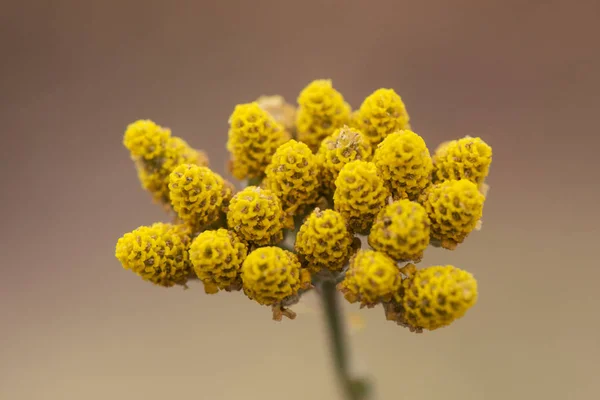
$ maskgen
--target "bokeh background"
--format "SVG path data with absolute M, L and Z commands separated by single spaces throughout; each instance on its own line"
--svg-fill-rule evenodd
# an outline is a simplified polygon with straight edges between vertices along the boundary
M 225 175 L 227 120 L 235 104 L 250 101 L 263 94 L 281 94 L 293 103 L 301 89 L 314 78 L 330 78 L 354 108 L 377 87 L 392 87 L 405 99 L 414 129 L 431 145 L 469 134 L 481 137 L 493 146 L 494 156 L 482 231 L 473 234 L 456 252 L 430 250 L 422 264 L 452 263 L 477 275 L 481 293 L 478 305 L 450 328 L 417 336 L 385 320 L 381 311 L 345 307 L 349 316 L 363 318 L 366 326 L 351 325 L 354 366 L 377 380 L 377 399 L 557 399 L 593 399 L 600 394 L 597 376 L 600 271 L 595 250 L 599 233 L 598 140 L 600 3 L 591 1 L 235 1 L 113 1 L 40 0 L 2 3 L 0 10 L 0 98 L 2 191 L 1 202 L 0 398 L 8 400 L 137 399 L 339 399 L 317 299 L 309 297 L 299 307 L 296 321 L 272 322 L 268 311 L 238 294 L 207 296 L 197 284 L 188 290 L 156 288 L 122 269 L 114 257 L 114 244 L 122 233 L 166 217 L 142 190 L 121 139 L 127 123 L 149 117 L 210 154 L 213 168 Z

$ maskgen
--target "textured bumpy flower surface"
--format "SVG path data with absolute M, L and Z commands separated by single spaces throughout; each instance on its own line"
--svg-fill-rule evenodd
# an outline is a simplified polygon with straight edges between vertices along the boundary
M 338 91 L 333 88 L 331 80 L 315 80 L 305 87 L 301 92 L 297 100 L 299 105 L 296 116 L 296 126 L 297 136 L 299 140 L 307 144 L 313 151 L 317 150 L 322 140 L 333 133 L 337 129 L 348 123 L 350 119 L 351 107 L 345 102 L 344 98 Z
M 349 232 L 344 219 L 339 213 L 333 210 L 321 210 L 317 208 L 309 215 L 300 228 L 297 235 L 295 243 L 295 249 L 306 267 L 312 271 L 317 272 L 323 269 L 328 269 L 334 271 L 340 271 L 346 264 L 353 251 L 353 235 Z
M 142 226 L 131 232 L 124 235 L 118 240 L 115 253 L 117 258 L 125 268 L 133 271 L 143 279 L 158 285 L 168 287 L 178 284 L 185 284 L 191 272 L 188 249 L 190 239 L 187 227 L 162 223 L 156 223 L 150 226 Z
M 461 139 L 450 141 L 439 147 L 434 155 L 435 173 L 436 179 L 441 181 L 446 180 L 453 180 L 466 179 L 471 181 L 479 186 L 483 183 L 488 174 L 492 159 L 492 148 L 480 138 L 467 137 Z
M 221 228 L 216 230 L 208 230 L 201 233 L 192 241 L 189 251 L 190 259 L 197 277 L 204 283 L 206 288 L 215 288 L 229 290 L 239 289 L 240 281 L 240 271 L 242 263 L 246 257 L 248 251 L 247 246 L 235 233 L 229 230 Z
M 430 219 L 432 237 L 441 241 L 442 246 L 452 249 L 464 241 L 467 236 L 475 229 L 482 216 L 485 198 L 474 183 L 466 179 L 445 181 L 433 186 L 423 193 L 420 201 L 425 208 Z
M 372 145 L 377 145 L 388 135 L 399 130 L 410 129 L 409 120 L 410 119 L 403 101 L 399 95 L 392 89 L 378 89 L 366 98 L 359 108 L 354 121 L 366 136 Z
M 343 126 L 322 141 L 317 154 L 318 160 L 322 168 L 323 178 L 323 182 L 327 189 L 335 191 L 335 182 L 342 168 L 350 162 L 355 160 L 370 161 L 372 157 L 373 150 L 370 144 L 361 132 L 357 129 Z
M 292 296 L 296 295 L 301 288 L 306 288 L 310 283 L 310 274 L 303 270 L 297 256 L 292 252 L 276 247 L 267 246 L 252 251 L 243 262 L 242 271 L 243 291 L 252 299 L 263 305 L 274 305 Z
M 380 143 L 375 151 L 374 162 L 381 174 L 394 199 L 400 199 L 407 198 L 413 200 L 431 183 L 431 177 L 433 166 L 430 154 L 424 141 L 417 133 L 407 130 L 391 133 Z
M 393 202 L 380 211 L 372 227 L 368 237 L 368 242 L 371 247 L 386 254 L 397 261 L 407 261 L 411 260 L 417 262 L 422 259 L 423 253 L 429 244 L 430 240 L 430 221 L 425 208 L 418 203 L 404 199 Z
M 335 210 L 339 212 L 347 221 L 349 227 L 354 231 L 362 234 L 367 233 L 375 217 L 386 202 L 389 192 L 385 186 L 383 180 L 379 175 L 375 164 L 369 162 L 356 160 L 349 163 L 344 166 L 340 172 L 336 180 L 336 189 L 334 193 L 333 199 Z
M 168 210 L 173 222 L 139 227 L 118 239 L 114 254 L 123 267 L 159 287 L 184 286 L 191 280 L 201 281 L 207 294 L 239 291 L 258 304 L 270 307 L 275 320 L 296 315 L 289 308 L 299 301 L 305 292 L 315 289 L 337 288 L 349 302 L 370 308 L 381 304 L 387 318 L 415 332 L 439 329 L 462 317 L 477 301 L 477 283 L 473 275 L 451 265 L 417 268 L 429 246 L 453 250 L 481 225 L 493 150 L 481 138 L 467 136 L 435 145 L 432 157 L 424 139 L 411 129 L 404 101 L 393 89 L 376 89 L 354 111 L 329 79 L 318 79 L 303 87 L 293 105 L 279 95 L 259 96 L 255 101 L 236 105 L 228 121 L 223 121 L 224 132 L 228 130 L 229 172 L 243 183 L 239 190 L 210 167 L 206 155 L 153 121 L 140 119 L 127 126 L 122 140 L 133 162 L 142 186 Z

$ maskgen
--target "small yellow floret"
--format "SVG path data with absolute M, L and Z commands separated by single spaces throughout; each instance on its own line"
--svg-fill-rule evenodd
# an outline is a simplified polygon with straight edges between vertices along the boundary
M 489 169 L 492 161 L 492 148 L 480 138 L 467 136 L 461 139 L 452 141 L 440 146 L 434 155 L 435 175 L 437 179 L 441 181 L 448 180 L 468 179 L 478 185 L 482 184 L 489 173 Z
M 217 174 L 208 168 L 189 164 L 183 164 L 174 169 L 170 176 L 170 198 L 172 206 L 174 210 L 182 221 L 197 229 L 212 223 L 218 219 L 221 208 L 224 198 L 224 194 L 227 190 L 223 179 Z
M 368 237 L 368 242 L 371 247 L 386 254 L 397 261 L 405 261 L 412 260 L 416 262 L 420 261 L 430 241 L 430 221 L 426 211 L 423 206 L 415 202 L 404 199 L 396 201 L 382 209 L 376 218 Z
M 372 145 L 377 145 L 389 134 L 399 130 L 410 129 L 409 121 L 409 117 L 404 104 L 400 96 L 392 89 L 378 89 L 367 97 L 360 106 L 358 114 L 356 118 L 360 128 Z
M 357 160 L 370 161 L 372 156 L 373 150 L 369 142 L 359 130 L 355 128 L 351 128 L 346 125 L 341 128 L 337 129 L 334 133 L 323 140 L 318 151 L 317 156 L 323 171 L 323 182 L 331 191 L 335 190 L 335 181 L 341 169 L 349 162 Z
M 433 166 L 429 151 L 424 140 L 417 133 L 407 130 L 390 133 L 377 147 L 373 160 L 380 172 L 394 199 L 400 199 L 407 198 L 411 200 L 417 199 L 420 194 L 430 183 Z
M 485 198 L 474 183 L 465 179 L 441 182 L 429 188 L 420 198 L 420 202 L 425 208 L 430 218 L 432 237 L 440 240 L 443 247 L 452 249 L 462 242 L 476 227 L 482 215 Z
M 277 247 L 262 247 L 253 251 L 247 256 L 242 265 L 241 273 L 244 291 L 247 296 L 260 304 L 267 305 L 274 305 L 283 301 L 288 298 L 297 294 L 299 290 L 308 284 L 306 274 L 302 272 L 301 265 L 295 254 Z
M 229 290 L 239 290 L 241 287 L 240 272 L 242 263 L 246 257 L 247 253 L 247 247 L 238 237 L 234 232 L 224 229 L 216 229 L 202 232 L 193 240 L 189 251 L 191 263 L 198 278 L 205 283 L 211 283 L 215 285 L 220 289 Z
M 163 152 L 167 142 L 171 136 L 171 131 L 158 125 L 150 120 L 138 120 L 128 125 L 124 135 L 123 142 L 124 146 L 128 149 L 133 157 L 140 157 L 146 159 L 152 159 L 158 156 Z
M 353 251 L 353 235 L 346 229 L 346 222 L 339 213 L 333 210 L 321 210 L 318 208 L 308 216 L 300 228 L 297 235 L 295 243 L 295 249 L 304 265 L 313 272 L 317 272 L 322 269 L 337 271 L 341 270 L 345 265 Z
M 351 260 L 349 268 L 344 279 L 338 286 L 340 290 L 348 301 L 352 303 L 359 301 L 365 306 L 371 307 L 381 302 L 387 302 L 393 299 L 399 300 L 399 291 L 402 282 L 400 270 L 392 259 L 383 253 L 372 250 L 359 250 Z
M 233 175 L 238 179 L 246 179 L 260 177 L 271 160 L 272 156 L 278 147 L 290 138 L 288 133 L 284 131 L 283 126 L 276 121 L 268 112 L 261 108 L 257 102 L 242 104 L 236 106 L 229 120 L 230 127 L 228 136 L 227 148 L 230 153 L 230 168 Z
M 282 96 L 276 95 L 271 95 L 269 96 L 265 95 L 259 97 L 256 101 L 260 107 L 272 115 L 275 120 L 283 126 L 286 131 L 292 133 L 295 129 L 296 107 L 286 102 Z
M 369 162 L 356 160 L 349 163 L 344 166 L 340 172 L 336 180 L 336 188 L 333 198 L 335 210 L 339 212 L 346 220 L 350 228 L 356 232 L 362 234 L 367 232 L 376 216 L 385 204 L 390 193 L 385 186 L 383 180 L 378 174 L 375 164 Z
M 266 170 L 266 188 L 275 194 L 281 201 L 283 209 L 287 214 L 294 214 L 297 210 L 315 203 L 319 194 L 318 190 L 320 177 L 319 171 L 320 167 L 315 156 L 311 151 L 306 144 L 294 140 L 290 140 L 278 148 Z
M 150 226 L 142 226 L 131 232 L 125 234 L 117 241 L 115 255 L 124 268 L 132 271 L 145 280 L 161 286 L 168 287 L 178 284 L 185 284 L 191 272 L 191 265 L 189 261 L 188 250 L 190 239 L 188 230 L 184 226 L 161 223 L 156 223 Z
M 313 151 L 317 150 L 322 140 L 331 134 L 337 129 L 348 123 L 350 119 L 351 108 L 340 93 L 332 87 L 332 80 L 324 79 L 320 79 L 312 82 L 303 89 L 299 95 L 297 100 L 299 105 L 296 116 L 296 127 L 298 139 L 308 145 Z
M 403 281 L 404 292 L 402 302 L 405 314 L 404 318 L 410 327 L 434 330 L 448 325 L 460 318 L 477 302 L 478 294 L 477 282 L 472 274 L 450 265 L 444 266 L 433 266 L 417 271 L 415 275 L 408 278 Z
M 249 186 L 234 195 L 229 204 L 227 215 L 228 226 L 238 234 L 242 239 L 257 245 L 262 245 L 275 244 L 279 242 L 283 239 L 283 231 L 285 218 L 285 214 L 282 209 L 281 203 L 277 196 L 269 190 L 254 186 Z

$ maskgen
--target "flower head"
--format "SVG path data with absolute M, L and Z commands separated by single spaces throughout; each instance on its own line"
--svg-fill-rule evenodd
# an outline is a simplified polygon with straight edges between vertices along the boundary
M 307 286 L 310 282 L 310 275 L 307 276 L 306 271 L 302 271 L 300 263 L 295 254 L 277 247 L 269 247 L 260 247 L 253 251 L 247 256 L 242 265 L 242 278 L 244 291 L 248 297 L 263 305 L 274 305 L 283 301 L 288 298 L 297 294 L 300 289 Z
M 476 227 L 482 215 L 485 198 L 474 183 L 465 179 L 441 182 L 431 187 L 423 194 L 419 200 L 426 210 L 430 220 L 432 237 L 441 241 L 442 246 L 449 249 L 453 249 L 465 239 Z
M 381 302 L 391 301 L 391 299 L 398 299 L 398 293 L 402 282 L 400 271 L 395 262 L 385 254 L 374 250 L 359 250 L 351 260 L 349 268 L 344 279 L 338 286 L 348 301 L 352 303 L 360 301 L 362 305 L 371 307 Z
M 273 156 L 271 162 L 266 170 L 266 187 L 280 199 L 285 212 L 291 215 L 307 206 L 313 205 L 316 201 L 319 194 L 319 166 L 316 157 L 311 151 L 306 144 L 291 140 L 279 147 Z
M 132 157 L 143 158 L 149 160 L 157 157 L 163 152 L 168 140 L 171 136 L 171 131 L 158 125 L 154 122 L 150 120 L 138 120 L 128 125 L 124 135 L 123 142 L 124 146 L 130 151 Z
M 368 231 L 376 215 L 385 204 L 388 197 L 389 193 L 382 179 L 378 174 L 375 164 L 364 161 L 356 160 L 345 165 L 341 170 L 336 180 L 336 188 L 333 198 L 335 210 L 339 212 L 346 220 L 350 228 L 358 233 L 364 233 Z
M 226 187 L 223 179 L 217 174 L 208 168 L 190 164 L 182 164 L 173 170 L 170 176 L 170 199 L 173 208 L 181 220 L 193 227 L 198 228 L 203 227 L 210 224 L 218 219 L 222 204 L 227 195 L 229 188 Z
M 335 190 L 335 181 L 341 169 L 349 162 L 357 160 L 370 161 L 372 154 L 372 149 L 369 142 L 359 130 L 347 126 L 343 126 L 335 131 L 334 133 L 323 140 L 318 151 L 317 156 L 323 171 L 323 182 L 331 191 Z
M 160 286 L 168 287 L 178 284 L 185 284 L 191 272 L 191 265 L 189 261 L 188 250 L 190 239 L 188 230 L 185 226 L 162 223 L 156 223 L 150 226 L 142 226 L 124 235 L 117 241 L 115 255 L 125 269 L 131 270 L 143 279 Z
M 336 130 L 349 122 L 351 109 L 339 92 L 333 88 L 331 80 L 323 79 L 313 81 L 303 89 L 297 99 L 299 106 L 296 116 L 296 127 L 298 139 L 308 145 L 313 151 L 317 150 L 322 140 L 331 134 Z
M 206 283 L 216 285 L 219 289 L 230 290 L 236 290 L 241 288 L 240 273 L 242 263 L 246 257 L 247 253 L 247 248 L 246 244 L 242 242 L 234 232 L 226 229 L 219 229 L 205 231 L 201 233 L 192 241 L 189 252 L 190 258 L 194 271 L 200 280 Z
M 492 161 L 492 148 L 480 138 L 467 136 L 461 139 L 450 141 L 440 146 L 434 155 L 435 176 L 438 181 L 451 180 L 467 179 L 478 185 L 482 184 L 489 173 L 489 169 Z
M 400 96 L 392 89 L 382 89 L 377 90 L 368 96 L 363 102 L 360 107 L 356 120 L 360 128 L 372 145 L 377 145 L 389 134 L 399 130 L 410 129 L 409 121 L 409 117 L 404 104 Z
M 340 214 L 333 210 L 321 210 L 317 208 L 309 215 L 300 228 L 297 235 L 295 243 L 295 249 L 299 256 L 304 266 L 314 272 L 324 269 L 328 269 L 334 271 L 338 271 L 343 268 L 353 252 L 353 235 L 347 230 L 346 222 Z
M 463 316 L 477 301 L 478 296 L 477 283 L 472 274 L 450 265 L 444 266 L 433 266 L 418 271 L 412 276 L 403 281 L 402 305 L 404 312 L 403 318 L 410 327 L 434 330 L 446 326 Z
M 285 217 L 279 198 L 269 190 L 254 186 L 249 186 L 234 195 L 229 204 L 227 215 L 227 220 L 228 226 L 240 236 L 243 240 L 254 243 L 256 245 L 265 245 L 279 243 L 283 238 L 283 232 Z
M 430 238 L 430 221 L 425 208 L 418 203 L 404 199 L 393 202 L 382 209 L 376 218 L 368 237 L 368 242 L 373 249 L 383 252 L 395 260 L 400 261 L 420 261 L 426 248 L 429 244 Z
M 289 135 L 275 119 L 256 102 L 241 104 L 236 106 L 229 120 L 230 126 L 227 148 L 230 153 L 230 165 L 232 174 L 238 179 L 245 179 L 258 177 L 263 174 L 277 148 L 289 139 Z
M 429 152 L 424 140 L 417 133 L 407 130 L 390 133 L 377 147 L 373 160 L 381 174 L 394 199 L 400 199 L 407 198 L 413 200 L 417 198 L 424 188 L 430 184 L 433 166 Z

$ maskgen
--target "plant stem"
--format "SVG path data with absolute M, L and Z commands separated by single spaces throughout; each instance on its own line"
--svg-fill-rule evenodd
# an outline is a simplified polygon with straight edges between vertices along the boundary
M 342 322 L 342 314 L 338 304 L 338 294 L 336 290 L 336 283 L 332 280 L 323 280 L 321 283 L 321 293 L 330 340 L 331 347 L 334 364 L 338 378 L 347 400 L 368 400 L 369 387 L 365 380 L 353 378 L 350 373 L 349 368 L 348 351 L 344 329 Z

